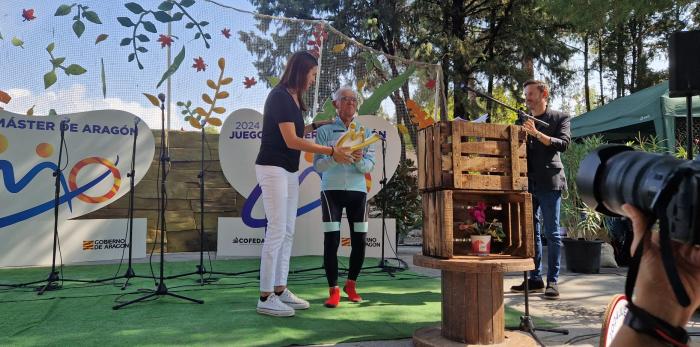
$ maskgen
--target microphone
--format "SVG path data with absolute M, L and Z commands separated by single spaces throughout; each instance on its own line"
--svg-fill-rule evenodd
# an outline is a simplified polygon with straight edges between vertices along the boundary
M 165 94 L 163 93 L 159 93 L 158 95 L 158 99 L 162 102 L 165 102 Z

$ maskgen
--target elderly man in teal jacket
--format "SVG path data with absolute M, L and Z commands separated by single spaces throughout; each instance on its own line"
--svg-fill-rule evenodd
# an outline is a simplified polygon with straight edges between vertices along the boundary
M 340 290 L 338 286 L 338 271 L 337 252 L 340 241 L 340 226 L 343 208 L 345 210 L 350 228 L 351 244 L 350 266 L 343 290 L 351 302 L 359 302 L 363 299 L 356 292 L 356 283 L 365 257 L 365 238 L 368 227 L 367 218 L 367 198 L 368 186 L 366 176 L 374 167 L 375 159 L 373 145 L 357 150 L 353 153 L 354 162 L 347 164 L 341 164 L 334 161 L 332 157 L 325 155 L 314 155 L 314 169 L 321 174 L 321 203 L 324 233 L 324 266 L 329 287 L 329 297 L 324 306 L 331 308 L 337 307 L 340 301 Z M 355 117 L 357 106 L 357 95 L 354 90 L 348 87 L 342 87 L 333 94 L 333 104 L 338 112 L 333 122 L 317 129 L 316 143 L 324 145 L 334 145 L 347 130 L 353 128 L 358 131 L 362 126 Z M 365 129 L 364 137 L 368 138 L 372 133 L 370 129 Z

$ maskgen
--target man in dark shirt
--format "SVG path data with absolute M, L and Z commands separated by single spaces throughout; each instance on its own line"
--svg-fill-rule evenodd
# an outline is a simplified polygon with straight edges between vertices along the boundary
M 561 197 L 561 192 L 566 189 L 566 179 L 560 154 L 566 150 L 570 141 L 570 116 L 561 112 L 552 110 L 547 105 L 549 91 L 547 86 L 543 81 L 529 80 L 524 83 L 526 103 L 531 115 L 549 124 L 548 126 L 537 124 L 532 120 L 525 121 L 523 127 L 529 135 L 527 142 L 528 176 L 529 189 L 533 197 L 533 210 L 535 233 L 535 270 L 531 272 L 528 284 L 530 292 L 544 292 L 544 299 L 559 299 L 559 294 L 557 283 L 560 267 L 560 251 L 562 244 L 559 232 L 559 221 Z M 542 243 L 538 209 L 541 214 L 544 234 L 547 239 L 548 251 L 548 266 L 546 291 L 542 276 Z M 525 290 L 525 283 L 510 288 L 514 291 L 521 292 Z

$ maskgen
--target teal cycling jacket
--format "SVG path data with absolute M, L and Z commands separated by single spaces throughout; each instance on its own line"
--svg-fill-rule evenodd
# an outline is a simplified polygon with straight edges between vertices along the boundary
M 334 161 L 330 155 L 315 154 L 313 162 L 314 168 L 321 176 L 321 190 L 343 190 L 358 191 L 367 193 L 367 184 L 365 178 L 365 173 L 369 173 L 374 167 L 375 163 L 374 145 L 371 145 L 363 148 L 363 158 L 354 163 L 344 164 L 340 164 Z M 322 126 L 317 129 L 316 139 L 316 143 L 325 146 L 334 146 L 343 133 L 348 129 L 337 115 L 333 123 Z M 359 129 L 361 125 L 356 118 L 351 122 L 355 124 L 355 129 Z M 373 134 L 370 129 L 365 129 L 365 139 Z

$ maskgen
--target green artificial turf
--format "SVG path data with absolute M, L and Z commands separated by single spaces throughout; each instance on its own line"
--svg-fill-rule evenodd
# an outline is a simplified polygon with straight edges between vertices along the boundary
M 338 309 L 329 309 L 322 306 L 327 296 L 327 284 L 322 269 L 289 275 L 289 286 L 297 295 L 310 301 L 311 309 L 296 312 L 296 317 L 280 318 L 259 315 L 255 311 L 258 294 L 257 272 L 234 276 L 223 276 L 216 282 L 204 286 L 194 283 L 195 275 L 164 281 L 172 292 L 205 301 L 203 306 L 167 296 L 155 300 L 137 303 L 115 311 L 111 306 L 144 295 L 139 289 L 154 289 L 154 280 L 137 278 L 131 280 L 132 285 L 124 291 L 110 282 L 102 285 L 66 282 L 62 289 L 37 296 L 32 288 L 0 289 L 0 345 L 27 346 L 106 346 L 207 345 L 266 346 L 324 344 L 358 341 L 409 338 L 417 328 L 440 324 L 440 280 L 406 271 L 392 277 L 384 273 L 362 273 L 358 281 L 358 291 L 365 300 L 361 303 L 352 303 L 343 298 Z M 93 279 L 111 277 L 117 270 L 117 264 L 64 267 L 64 278 Z M 19 283 L 45 279 L 48 273 L 47 268 L 0 269 L 0 283 Z M 258 259 L 216 261 L 212 263 L 214 271 L 237 272 L 258 269 Z M 318 267 L 321 263 L 321 257 L 294 257 L 291 270 Z M 196 261 L 166 263 L 166 273 L 170 275 L 195 270 Z M 520 313 L 506 307 L 506 325 L 517 325 Z M 150 275 L 149 264 L 134 264 L 137 275 Z M 366 264 L 376 264 L 376 259 L 367 259 Z M 153 263 L 154 271 L 158 272 L 158 263 Z

